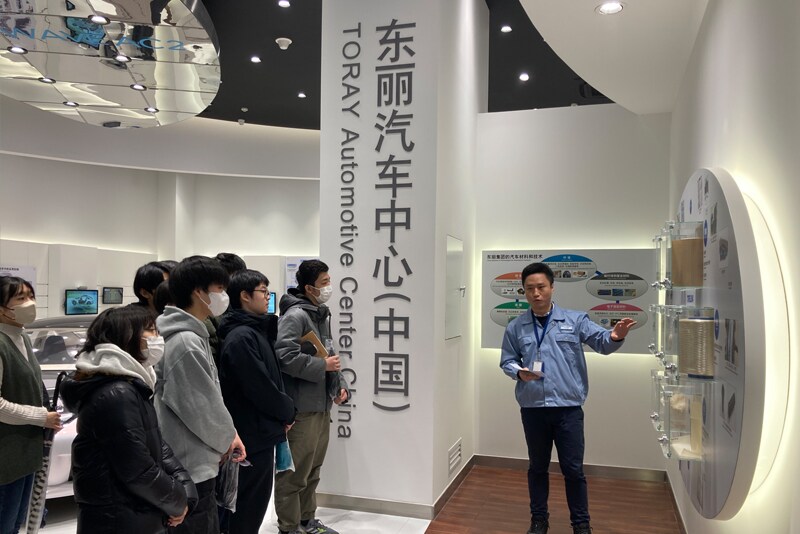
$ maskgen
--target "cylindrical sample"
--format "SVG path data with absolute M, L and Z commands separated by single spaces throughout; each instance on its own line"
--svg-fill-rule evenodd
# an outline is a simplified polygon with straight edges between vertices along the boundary
M 671 243 L 671 281 L 673 286 L 695 287 L 699 287 L 703 285 L 703 239 L 699 237 L 682 239 L 673 239 Z
M 702 454 L 702 430 L 703 426 L 702 417 L 702 396 L 693 396 L 690 405 L 690 449 L 692 453 L 698 454 Z
M 714 319 L 679 319 L 679 341 L 678 360 L 679 372 L 702 377 L 714 377 Z

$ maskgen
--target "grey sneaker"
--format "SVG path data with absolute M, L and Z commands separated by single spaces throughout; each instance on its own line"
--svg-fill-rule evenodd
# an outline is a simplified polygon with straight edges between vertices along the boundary
M 301 524 L 301 528 L 305 533 L 310 534 L 339 534 L 337 531 L 323 524 L 320 520 L 315 518 L 316 519 L 309 520 L 307 524 Z

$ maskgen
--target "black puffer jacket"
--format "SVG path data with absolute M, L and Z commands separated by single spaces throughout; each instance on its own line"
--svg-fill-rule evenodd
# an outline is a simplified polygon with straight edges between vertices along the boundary
M 165 520 L 170 516 L 180 515 L 188 504 L 190 511 L 197 500 L 197 492 L 188 474 L 161 437 L 149 387 L 139 378 L 96 374 L 77 379 L 74 373 L 63 380 L 61 392 L 66 406 L 78 415 L 77 434 L 72 446 L 72 463 L 75 499 L 79 506 L 78 533 L 149 534 L 165 532 Z
M 232 417 L 236 428 L 250 454 L 267 449 L 286 439 L 285 425 L 294 422 L 295 410 L 293 401 L 285 392 L 279 362 L 274 351 L 274 336 L 277 332 L 276 323 L 278 318 L 273 315 L 257 315 L 235 308 L 225 314 L 219 328 L 222 344 L 219 373 L 223 398 Z

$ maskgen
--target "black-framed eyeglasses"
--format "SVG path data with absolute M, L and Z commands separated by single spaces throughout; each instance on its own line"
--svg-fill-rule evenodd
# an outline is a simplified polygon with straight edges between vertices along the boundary
M 267 300 L 269 300 L 271 296 L 268 288 L 264 288 L 266 289 L 254 289 L 253 292 L 262 292 Z

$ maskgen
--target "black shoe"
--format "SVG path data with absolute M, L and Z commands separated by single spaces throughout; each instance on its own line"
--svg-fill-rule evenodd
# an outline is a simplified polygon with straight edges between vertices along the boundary
M 528 530 L 527 534 L 547 534 L 549 527 L 549 514 L 546 516 L 541 516 L 533 517 L 531 521 L 531 525 L 529 530 Z
M 582 523 L 573 526 L 573 534 L 591 534 L 592 529 L 589 523 Z

